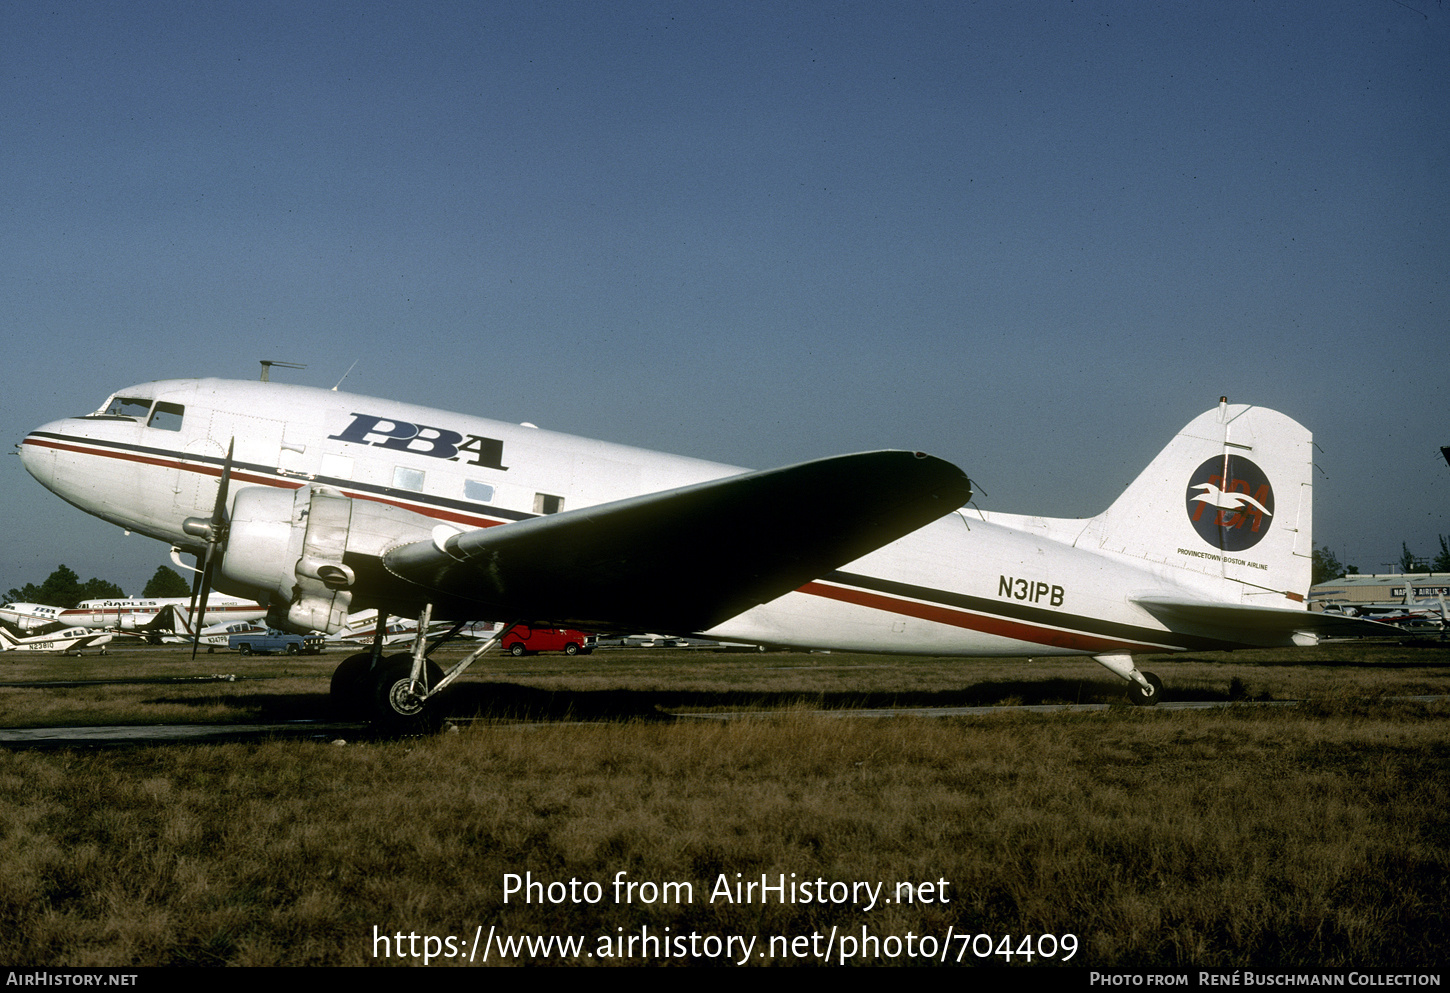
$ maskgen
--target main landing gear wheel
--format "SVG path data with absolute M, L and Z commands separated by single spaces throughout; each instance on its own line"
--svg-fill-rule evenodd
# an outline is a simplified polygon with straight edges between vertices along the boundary
M 335 712 L 340 716 L 350 720 L 360 719 L 366 716 L 366 693 L 372 656 L 370 651 L 349 656 L 338 665 L 333 674 L 330 686 L 330 701 Z
M 375 673 L 369 700 L 369 717 L 374 726 L 389 732 L 402 734 L 425 733 L 435 730 L 441 725 L 442 716 L 435 700 L 423 698 L 411 678 L 412 656 L 404 654 L 386 658 Z M 425 661 L 422 679 L 428 688 L 436 685 L 443 677 L 443 670 L 433 661 Z
M 1129 682 L 1129 697 L 1133 704 L 1141 706 L 1152 706 L 1157 704 L 1162 700 L 1163 690 L 1162 680 L 1155 674 L 1150 672 L 1141 672 L 1142 676 L 1149 682 L 1150 688 L 1146 689 L 1134 681 Z

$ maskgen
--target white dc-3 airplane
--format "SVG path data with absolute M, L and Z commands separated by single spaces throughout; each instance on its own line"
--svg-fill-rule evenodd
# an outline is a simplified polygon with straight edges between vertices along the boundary
M 1362 623 L 1306 611 L 1311 568 L 1311 435 L 1292 419 L 1267 408 L 1221 403 L 1192 421 L 1104 513 L 1079 521 L 970 510 L 970 481 L 954 464 L 913 451 L 871 451 L 758 472 L 375 398 L 276 383 L 194 379 L 145 383 L 116 392 L 93 414 L 54 421 L 30 433 L 18 447 L 27 471 L 57 495 L 92 515 L 165 542 L 204 561 L 202 607 L 210 587 L 266 603 L 272 626 L 337 632 L 354 609 L 418 617 L 421 631 L 433 616 L 564 626 L 600 631 L 649 631 L 775 646 L 939 655 L 1089 655 L 1127 681 L 1135 701 L 1157 703 L 1162 681 L 1135 667 L 1134 654 L 1314 643 L 1317 633 Z M 412 654 L 383 658 L 379 638 L 372 651 L 349 657 L 333 676 L 334 696 L 385 723 L 423 722 L 433 698 L 494 642 L 488 642 L 445 674 L 417 643 Z

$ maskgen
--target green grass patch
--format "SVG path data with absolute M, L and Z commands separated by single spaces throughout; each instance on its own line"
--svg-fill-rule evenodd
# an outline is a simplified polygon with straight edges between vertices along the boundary
M 1450 900 L 1450 711 L 1442 704 L 1399 704 L 1386 698 L 1444 689 L 1448 657 L 1437 649 L 1312 649 L 1298 666 L 1292 652 L 1147 662 L 1179 692 L 1310 700 L 1306 705 L 1171 712 L 1118 708 L 1093 713 L 873 720 L 812 716 L 806 709 L 1113 695 L 1093 662 L 905 659 L 832 655 L 709 656 L 685 651 L 494 661 L 482 670 L 473 703 L 517 695 L 454 732 L 423 739 L 334 744 L 302 741 L 0 752 L 0 960 L 16 965 L 360 965 L 377 963 L 373 933 L 473 937 L 478 926 L 502 933 L 601 937 L 640 933 L 756 936 L 761 953 L 772 936 L 845 935 L 1076 935 L 1082 947 L 1070 964 L 1099 968 L 1439 968 Z M 231 683 L 0 690 L 0 714 L 11 727 L 42 712 L 106 723 L 248 719 L 321 708 L 334 659 L 250 663 L 273 678 Z M 853 904 L 710 900 L 716 884 L 762 877 L 878 884 L 945 880 L 949 902 Z M 503 901 L 504 876 L 601 884 L 600 903 Z M 610 884 L 621 871 L 629 881 L 690 884 L 692 901 L 616 902 Z M 186 662 L 110 656 L 105 676 L 185 675 Z M 669 719 L 675 712 L 736 707 L 745 702 L 761 716 L 725 722 Z M 92 660 L 23 663 L 51 672 Z M 819 961 L 766 955 L 749 961 Z

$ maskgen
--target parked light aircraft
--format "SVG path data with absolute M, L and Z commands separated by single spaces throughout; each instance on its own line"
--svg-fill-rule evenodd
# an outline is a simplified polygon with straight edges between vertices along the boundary
M 44 486 L 85 511 L 198 556 L 204 564 L 203 603 L 209 586 L 269 604 L 271 626 L 336 632 L 354 609 L 406 615 L 476 618 L 603 631 L 649 631 L 776 646 L 941 655 L 1089 655 L 1126 680 L 1137 702 L 1157 702 L 1162 680 L 1135 667 L 1134 654 L 1314 643 L 1317 632 L 1364 623 L 1305 610 L 1311 567 L 1311 441 L 1309 431 L 1282 413 L 1225 401 L 1192 421 L 1104 513 L 1079 521 L 969 510 L 970 482 L 957 466 L 915 451 L 872 451 L 757 472 L 386 400 L 284 384 L 201 379 L 152 382 L 119 390 L 94 414 L 46 423 L 19 444 L 25 466 Z M 342 701 L 365 700 L 377 721 L 421 720 L 429 702 L 493 641 L 445 673 L 425 657 L 421 638 L 410 656 L 383 658 L 379 647 L 347 659 L 333 676 L 334 694 Z
M 230 649 L 232 636 L 236 634 L 264 634 L 268 631 L 264 626 L 247 621 L 236 621 L 227 624 L 217 625 L 204 629 L 195 636 L 197 643 L 207 646 L 207 650 L 210 654 L 217 648 Z M 192 638 L 179 639 L 190 643 Z
M 101 654 L 105 654 L 104 646 L 112 640 L 112 634 L 83 627 L 74 627 L 33 635 L 16 636 L 0 626 L 0 651 L 10 651 L 14 650 L 64 653 L 79 652 L 87 648 L 101 648 Z
M 329 634 L 327 639 L 329 643 L 356 644 L 368 644 L 378 637 L 379 618 L 377 609 L 371 609 L 351 613 L 339 629 Z M 415 639 L 417 631 L 416 621 L 406 618 L 393 618 L 383 617 L 382 643 L 388 645 L 410 643 Z M 433 621 L 429 635 L 441 635 L 449 626 L 447 622 Z
M 1447 608 L 1445 597 L 1447 591 L 1444 586 L 1424 585 L 1418 587 L 1407 576 L 1402 601 L 1348 602 L 1321 598 L 1323 610 L 1328 613 L 1374 620 L 1402 628 L 1437 627 L 1443 632 L 1450 624 L 1450 608 Z M 1416 593 L 1431 593 L 1433 597 L 1418 598 Z

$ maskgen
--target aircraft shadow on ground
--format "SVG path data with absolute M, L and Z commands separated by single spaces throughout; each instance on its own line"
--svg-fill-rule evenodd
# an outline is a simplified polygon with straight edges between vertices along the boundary
M 1038 680 L 1004 680 L 979 682 L 956 689 L 939 691 L 805 692 L 797 691 L 630 689 L 586 690 L 547 689 L 506 682 L 461 682 L 447 689 L 438 701 L 447 717 L 535 721 L 593 721 L 672 720 L 674 711 L 721 711 L 862 710 L 1054 704 L 1117 703 L 1126 701 L 1126 684 L 1116 679 L 1052 679 Z M 218 697 L 171 696 L 152 698 L 149 703 L 177 706 L 213 707 L 221 705 L 257 714 L 261 721 L 338 720 L 327 694 L 275 694 L 245 693 Z M 1196 692 L 1195 699 L 1228 700 L 1230 695 Z
M 720 711 L 859 710 L 1071 704 L 1113 704 L 1127 702 L 1127 685 L 1115 677 L 1067 678 L 984 680 L 945 690 L 831 691 L 655 688 L 644 690 L 620 689 L 589 690 L 549 689 L 502 681 L 459 681 L 438 701 L 446 717 L 534 721 L 578 721 L 667 720 L 677 711 Z M 200 708 L 220 705 L 249 713 L 266 722 L 340 719 L 326 693 L 243 693 L 236 694 L 168 695 L 151 698 L 148 703 Z M 1233 660 L 1248 667 L 1411 671 L 1443 669 L 1450 661 L 1450 651 L 1426 652 L 1422 657 L 1377 660 L 1352 657 L 1348 650 L 1343 657 L 1316 660 L 1283 658 Z M 1174 667 L 1187 664 L 1218 665 L 1222 660 L 1177 656 L 1153 661 L 1166 677 L 1166 699 L 1217 702 L 1247 700 L 1251 695 L 1242 679 L 1235 677 L 1221 689 L 1203 686 L 1201 680 L 1191 688 L 1171 676 Z M 1416 647 L 1441 647 L 1411 642 Z

